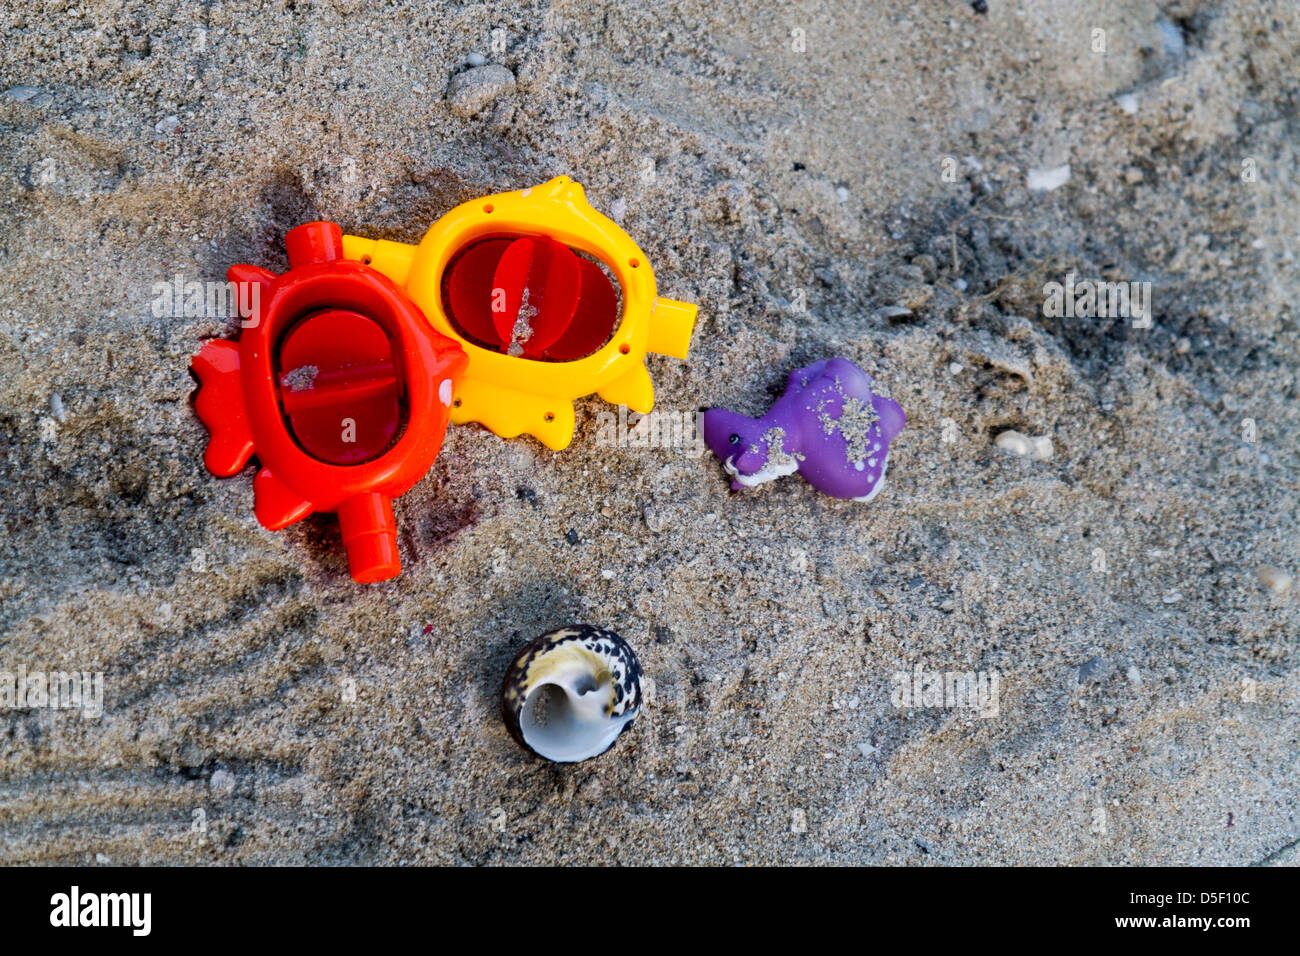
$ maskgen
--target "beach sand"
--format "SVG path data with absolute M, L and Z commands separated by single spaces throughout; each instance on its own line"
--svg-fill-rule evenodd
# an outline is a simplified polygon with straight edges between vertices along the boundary
M 1300 779 L 1297 650 L 1299 549 L 1300 9 L 1288 0 L 990 2 L 984 15 L 964 3 L 548 3 L 444 4 L 71 2 L 31 5 L 0 4 L 0 670 L 103 672 L 105 712 L 96 719 L 38 706 L 0 712 L 0 863 L 1294 864 Z M 609 444 L 595 396 L 578 401 L 576 438 L 565 451 L 455 425 L 429 475 L 396 504 L 404 573 L 383 585 L 352 584 L 332 516 L 269 533 L 253 519 L 251 470 L 222 481 L 206 473 L 188 362 L 204 337 L 235 335 L 237 322 L 152 314 L 157 282 L 219 280 L 234 262 L 285 269 L 284 232 L 318 218 L 360 234 L 412 242 L 456 203 L 570 174 L 646 251 L 662 295 L 700 304 L 690 358 L 650 357 L 659 410 L 688 415 L 709 405 L 760 415 L 794 368 L 834 354 L 855 360 L 908 412 L 883 492 L 866 506 L 823 497 L 797 476 L 734 493 L 717 459 L 693 449 Z M 648 679 L 644 712 L 606 755 L 578 765 L 545 764 L 515 746 L 498 715 L 501 675 L 523 642 L 572 621 L 616 629 L 635 646 Z M 1150 283 L 1151 320 L 1046 315 L 1047 288 L 1068 278 Z M 997 714 L 945 706 L 895 707 L 896 676 L 925 671 L 996 675 Z M 1016 456 L 993 444 L 1008 429 L 1051 441 L 1051 457 Z

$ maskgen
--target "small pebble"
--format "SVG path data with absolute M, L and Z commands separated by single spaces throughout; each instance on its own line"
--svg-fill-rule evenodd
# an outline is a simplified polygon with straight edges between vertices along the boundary
M 515 78 L 509 69 L 499 65 L 485 65 L 473 68 L 454 77 L 448 87 L 447 98 L 452 110 L 460 116 L 469 117 L 479 112 L 497 99 L 515 88 Z
M 1027 456 L 1032 454 L 1033 446 L 1029 439 L 1017 431 L 1011 430 L 999 434 L 995 440 L 996 447 L 1020 456 Z
M 954 376 L 963 371 L 964 367 L 961 363 L 955 362 L 949 364 L 948 371 Z
M 907 289 L 900 299 L 900 305 L 912 311 L 921 310 L 933 296 L 934 289 L 926 284 Z
M 60 423 L 66 422 L 66 412 L 62 398 L 59 393 L 55 393 L 50 396 L 49 405 L 52 416 Z
M 661 511 L 652 505 L 648 504 L 642 508 L 642 514 L 643 520 L 648 529 L 654 532 L 658 532 L 662 530 L 664 526 L 664 517 Z
M 1137 96 L 1130 92 L 1118 95 L 1115 99 L 1116 103 L 1126 114 L 1133 115 L 1138 112 L 1139 105 Z
M 209 782 L 210 789 L 215 793 L 230 794 L 235 788 L 236 780 L 233 774 L 226 770 L 222 769 L 218 769 L 212 773 Z
M 1019 456 L 1029 457 L 1036 461 L 1043 461 L 1050 460 L 1054 454 L 1054 447 L 1050 437 L 1040 436 L 1032 438 L 1014 430 L 1009 430 L 999 434 L 996 438 L 994 443 L 1000 449 Z
M 1092 677 L 1100 673 L 1104 673 L 1105 661 L 1100 657 L 1093 657 L 1087 661 L 1078 668 L 1077 678 L 1078 684 L 1083 684 Z
M 38 87 L 24 85 L 20 85 L 9 88 L 4 94 L 4 97 L 12 102 L 21 103 L 28 101 L 37 95 L 40 91 Z
M 1179 26 L 1170 20 L 1162 17 L 1155 22 L 1158 29 L 1164 54 L 1171 58 L 1180 58 L 1186 54 L 1186 46 L 1182 31 Z
M 180 126 L 180 121 L 178 115 L 169 115 L 158 122 L 154 128 L 155 132 L 164 135 L 168 135 L 174 132 Z
M 850 191 L 845 187 L 841 186 L 836 188 L 836 194 L 838 201 L 842 203 L 847 202 L 850 197 Z
M 1039 192 L 1052 191 L 1066 184 L 1071 179 L 1071 166 L 1067 163 L 1059 166 L 1033 169 L 1029 170 L 1027 177 L 1027 186 L 1030 191 Z
M 487 61 L 485 56 L 478 52 L 474 51 L 469 53 L 466 59 L 466 63 L 472 67 L 479 67 L 485 65 Z
M 1292 588 L 1293 580 L 1291 575 L 1280 569 L 1272 566 L 1265 565 L 1258 568 L 1257 573 L 1260 581 L 1270 590 L 1279 595 L 1285 594 Z
M 1126 677 L 1130 684 L 1136 686 L 1142 684 L 1142 679 L 1141 674 L 1136 665 L 1131 665 L 1127 668 Z
M 1166 594 L 1162 598 L 1162 602 L 1166 604 L 1172 604 L 1177 603 L 1182 600 L 1182 595 L 1178 592 L 1171 592 Z
M 807 815 L 805 809 L 797 808 L 792 811 L 791 820 L 791 832 L 795 834 L 802 834 L 807 832 L 808 826 Z

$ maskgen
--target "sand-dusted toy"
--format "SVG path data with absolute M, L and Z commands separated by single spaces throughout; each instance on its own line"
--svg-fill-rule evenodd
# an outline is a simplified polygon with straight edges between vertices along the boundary
M 732 489 L 751 487 L 798 471 L 812 486 L 833 497 L 869 502 L 884 486 L 890 443 L 903 429 L 906 419 L 902 408 L 891 399 L 873 391 L 872 377 L 845 358 L 825 359 L 790 373 L 785 392 L 763 417 L 756 419 L 722 409 L 708 409 L 703 416 L 704 440 L 733 478 Z
M 573 400 L 594 392 L 608 401 L 646 414 L 654 405 L 654 388 L 644 360 L 648 351 L 685 359 L 697 310 L 695 305 L 658 297 L 653 271 L 644 253 L 621 228 L 589 205 L 581 185 L 562 175 L 540 186 L 483 197 L 457 206 L 433 224 L 418 245 L 345 235 L 344 254 L 386 274 L 418 305 L 438 332 L 460 342 L 469 358 L 464 374 L 456 380 L 451 422 L 478 422 L 504 438 L 528 433 L 557 451 L 570 444 L 575 424 Z
M 401 571 L 391 499 L 404 493 L 427 472 L 443 444 L 456 377 L 467 362 L 459 343 L 434 331 L 416 306 L 382 273 L 345 257 L 341 230 L 334 223 L 314 222 L 292 229 L 285 238 L 291 268 L 279 276 L 257 266 L 236 264 L 227 271 L 229 281 L 258 285 L 257 312 L 247 317 L 239 341 L 209 340 L 191 361 L 200 384 L 194 407 L 210 433 L 204 464 L 220 478 L 237 473 L 255 453 L 261 466 L 254 480 L 255 514 L 262 525 L 275 531 L 316 512 L 337 512 L 352 577 L 359 582 L 383 581 Z
M 604 753 L 631 724 L 641 707 L 641 667 L 633 649 L 618 633 L 589 625 L 575 625 L 546 633 L 522 648 L 506 673 L 501 692 L 502 714 L 510 733 L 521 746 L 546 759 L 558 762 L 578 762 Z

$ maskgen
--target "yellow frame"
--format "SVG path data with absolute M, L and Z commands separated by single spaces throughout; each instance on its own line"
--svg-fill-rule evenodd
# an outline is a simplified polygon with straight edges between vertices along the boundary
M 650 412 L 654 403 L 653 385 L 644 363 L 647 351 L 686 359 L 697 310 L 696 305 L 657 297 L 653 270 L 643 252 L 623 230 L 588 204 L 582 186 L 563 175 L 536 187 L 489 196 L 459 205 L 433 224 L 417 246 L 344 235 L 344 256 L 367 263 L 401 286 L 439 332 L 460 341 L 470 360 L 454 391 L 451 421 L 458 424 L 476 420 L 503 438 L 529 433 L 553 449 L 560 450 L 570 443 L 574 429 L 573 399 L 595 392 L 610 403 L 623 404 L 635 412 Z M 612 271 L 622 288 L 622 320 L 610 341 L 593 355 L 568 362 L 541 362 L 485 349 L 466 340 L 449 321 L 442 307 L 441 284 L 444 270 L 457 252 L 478 239 L 503 234 L 544 235 L 596 257 Z

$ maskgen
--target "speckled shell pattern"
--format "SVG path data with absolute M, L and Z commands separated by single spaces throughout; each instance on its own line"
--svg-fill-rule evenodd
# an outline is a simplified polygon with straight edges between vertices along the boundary
M 520 718 L 529 694 L 545 671 L 548 656 L 572 648 L 578 648 L 594 656 L 611 677 L 611 698 L 605 708 L 606 717 L 612 720 L 636 714 L 641 705 L 641 666 L 631 646 L 616 632 L 586 624 L 568 626 L 544 634 L 524 646 L 510 666 L 503 681 L 501 695 L 503 718 L 512 737 L 527 750 L 533 749 L 524 739 L 520 725 Z M 632 725 L 632 720 L 628 719 L 623 731 Z

